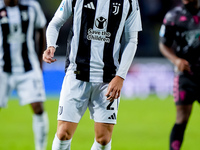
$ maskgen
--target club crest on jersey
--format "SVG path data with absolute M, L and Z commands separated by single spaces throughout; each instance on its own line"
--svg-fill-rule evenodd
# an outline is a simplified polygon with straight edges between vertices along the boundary
M 63 112 L 63 106 L 59 106 L 59 110 L 58 114 L 61 115 Z
M 120 12 L 119 11 L 121 4 L 119 3 L 113 3 L 113 7 L 114 9 L 113 14 L 116 15 Z

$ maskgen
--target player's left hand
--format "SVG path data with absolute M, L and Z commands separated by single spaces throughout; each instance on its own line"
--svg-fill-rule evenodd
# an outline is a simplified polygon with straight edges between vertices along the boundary
M 123 84 L 124 79 L 118 76 L 115 76 L 111 81 L 108 86 L 107 92 L 105 96 L 107 96 L 107 100 L 112 101 L 115 99 L 119 98 L 120 96 L 121 91 Z

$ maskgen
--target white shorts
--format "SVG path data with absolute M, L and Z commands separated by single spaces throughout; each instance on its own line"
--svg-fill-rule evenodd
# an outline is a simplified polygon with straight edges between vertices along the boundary
M 37 102 L 41 102 L 45 101 L 46 98 L 45 93 L 43 80 L 41 72 L 30 71 L 25 73 L 20 73 L 12 74 L 0 71 L 0 107 L 6 107 L 10 93 L 14 90 L 16 90 L 20 100 L 20 105 L 23 105 L 32 103 Z
M 103 83 L 87 82 L 81 81 L 76 79 L 75 74 L 67 74 L 64 78 L 64 79 L 60 96 L 58 115 L 58 120 L 62 120 L 65 121 L 78 123 L 84 114 L 87 108 L 88 107 L 90 111 L 90 118 L 94 120 L 96 122 L 105 123 L 116 124 L 117 115 L 120 98 L 116 99 L 112 102 L 111 102 L 105 98 L 107 98 L 105 95 L 107 92 L 108 83 Z

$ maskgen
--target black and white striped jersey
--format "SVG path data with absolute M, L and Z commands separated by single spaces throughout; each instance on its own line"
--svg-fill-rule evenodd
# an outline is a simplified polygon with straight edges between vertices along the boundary
M 40 67 L 37 55 L 35 50 L 34 33 L 35 29 L 43 28 L 46 24 L 46 19 L 42 10 L 38 2 L 36 1 L 23 1 L 25 2 L 19 4 L 18 6 L 12 7 L 5 7 L 5 6 L 0 9 L 0 69 L 6 72 L 13 73 L 22 73 Z
M 141 23 L 140 11 L 139 9 L 138 0 L 63 0 L 54 17 L 51 22 L 62 22 L 61 25 L 73 14 L 73 35 L 71 43 L 71 49 L 69 58 L 70 64 L 67 71 L 72 71 L 76 74 L 76 78 L 80 80 L 94 82 L 109 82 L 117 73 L 120 64 L 119 60 L 122 35 L 123 33 L 136 32 L 142 30 Z M 47 46 L 55 46 L 57 40 L 53 34 L 53 30 L 50 22 L 47 32 Z M 127 62 L 130 61 L 132 62 L 132 60 L 127 60 Z

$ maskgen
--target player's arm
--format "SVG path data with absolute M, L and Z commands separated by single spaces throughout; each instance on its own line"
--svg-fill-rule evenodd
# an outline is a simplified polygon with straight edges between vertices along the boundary
M 37 29 L 36 32 L 36 43 L 38 50 L 38 56 L 40 64 L 41 70 L 42 68 L 42 56 L 46 46 L 46 39 L 45 35 L 46 31 L 46 27 L 42 27 L 44 28 Z
M 126 21 L 124 31 L 124 38 L 123 36 L 124 43 L 124 47 L 122 53 L 121 61 L 117 72 L 116 75 L 117 76 L 113 78 L 109 84 L 106 96 L 108 100 L 112 101 L 117 98 L 121 96 L 120 95 L 123 83 L 124 80 L 131 64 L 135 54 L 137 46 L 138 31 L 141 31 L 142 29 L 140 11 L 138 1 L 137 1 L 130 3 L 132 4 L 130 8 L 131 12 Z
M 60 29 L 65 22 L 66 21 L 61 19 L 61 18 L 54 16 L 50 23 L 49 24 L 47 28 L 46 36 L 47 38 L 47 49 L 44 51 L 43 56 L 43 60 L 48 63 L 51 63 L 56 61 L 57 60 L 53 58 L 54 56 L 55 51 L 57 46 L 56 43 Z
M 190 68 L 189 62 L 187 60 L 177 57 L 172 48 L 167 46 L 161 42 L 159 44 L 160 52 L 168 59 L 177 67 L 179 71 L 184 72 L 182 71 L 186 71 L 190 72 L 191 71 Z
M 43 60 L 48 63 L 51 63 L 56 61 L 57 60 L 53 58 L 54 56 L 55 51 L 57 46 L 56 44 L 58 37 L 58 36 L 60 29 L 69 17 L 71 16 L 72 12 L 72 1 L 70 0 L 66 0 L 62 1 L 54 16 L 50 22 L 47 28 L 46 36 L 47 40 L 47 49 L 44 51 L 43 56 Z
M 174 41 L 174 39 L 176 32 L 176 28 L 173 24 L 172 21 L 173 23 L 174 18 L 171 17 L 171 18 L 167 16 L 174 16 L 172 15 L 167 15 L 171 13 L 169 12 L 165 17 L 165 21 L 161 27 L 159 35 L 160 35 L 159 48 L 161 53 L 169 60 L 175 65 L 180 72 L 187 71 L 191 72 L 190 71 L 190 69 L 189 62 L 187 60 L 180 58 L 177 56 L 172 48 L 172 45 Z
M 135 32 L 125 32 L 124 37 L 125 42 L 124 51 L 123 49 L 121 60 L 118 71 L 117 71 L 116 75 L 111 81 L 109 84 L 108 88 L 107 93 L 106 95 L 108 100 L 112 101 L 117 98 L 120 97 L 121 90 L 123 85 L 123 82 L 132 63 L 132 61 L 134 57 L 137 47 L 138 40 L 137 42 L 138 34 L 138 32 L 134 31 Z
M 40 66 L 42 70 L 42 55 L 45 49 L 46 43 L 45 33 L 46 31 L 46 18 L 42 9 L 39 3 L 40 2 L 34 1 L 22 1 L 22 4 L 28 5 L 32 11 L 33 10 L 35 13 L 35 26 L 34 24 L 35 30 L 35 44 L 37 52 L 40 65 Z

